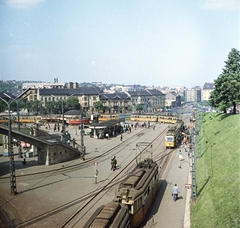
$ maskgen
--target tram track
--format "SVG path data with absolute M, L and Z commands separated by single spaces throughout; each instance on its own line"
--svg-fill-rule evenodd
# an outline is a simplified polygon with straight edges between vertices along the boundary
M 104 196 L 103 192 L 108 191 L 112 188 L 120 183 L 125 176 L 125 175 L 129 174 L 135 165 L 134 162 L 135 164 L 136 157 L 130 162 L 129 162 L 127 166 L 123 168 L 122 169 L 115 177 L 106 184 L 95 190 L 64 204 L 49 211 L 45 213 L 39 215 L 33 218 L 23 222 L 17 225 L 16 227 L 27 227 L 32 225 L 43 220 L 51 217 L 72 207 L 76 205 L 80 205 L 80 207 L 79 212 L 73 213 L 77 215 L 74 215 L 70 217 L 76 218 L 78 214 L 86 208 L 92 201 L 95 205 L 97 201 L 98 201 Z M 114 153 L 119 146 L 118 144 L 117 146 L 112 148 L 101 155 L 97 156 L 93 159 L 91 161 L 90 163 L 92 167 L 92 163 L 96 158 L 97 157 L 101 157 L 106 156 L 112 153 Z M 72 171 L 77 168 L 77 169 L 84 168 L 83 166 L 79 166 L 80 164 L 77 166 L 66 167 L 70 169 L 60 169 L 63 173 L 64 173 Z M 163 130 L 158 136 L 149 143 L 153 143 L 156 142 L 158 138 L 162 136 L 164 134 Z M 127 144 L 135 137 L 139 140 L 138 136 L 133 136 L 124 142 Z M 31 175 L 30 176 L 42 174 L 42 172 L 38 172 L 40 173 L 35 173 Z M 86 163 L 84 167 L 89 166 Z M 66 225 L 69 223 L 67 219 Z M 61 227 L 65 227 L 64 223 Z M 57 168 L 58 175 L 59 173 L 59 168 L 58 170 Z M 85 213 L 89 212 L 88 211 L 87 209 Z M 31 189 L 30 189 L 26 191 L 31 191 Z M 146 130 L 148 129 L 144 129 L 143 132 Z M 101 194 L 103 194 L 103 195 L 101 198 Z M 95 198 L 99 198 L 98 200 Z M 123 144 L 122 142 L 121 145 Z
M 62 165 L 62 167 L 50 170 L 48 170 L 32 173 L 17 175 L 16 174 L 16 178 L 22 177 L 26 177 L 38 175 L 51 174 L 58 175 L 58 174 L 63 172 L 64 173 L 71 172 L 75 170 L 82 169 L 92 165 L 93 161 L 94 161 L 97 159 L 101 159 L 115 151 L 117 149 L 129 143 L 135 138 L 136 141 L 137 139 L 138 141 L 139 137 L 143 136 L 145 131 L 150 130 L 147 128 L 142 129 L 139 133 L 134 135 L 130 137 L 126 140 L 119 144 L 104 152 L 99 155 L 81 162 L 82 163 L 71 165 Z M 11 177 L 9 176 L 2 176 L 4 177 L 0 177 L 0 181 L 2 179 L 8 179 Z
M 133 169 L 133 165 L 137 158 L 143 153 L 158 139 L 162 136 L 165 131 L 162 131 L 161 133 L 150 142 L 149 142 L 148 146 L 144 149 L 135 157 L 129 162 L 127 166 L 126 166 L 112 179 L 104 186 L 103 187 L 97 194 L 90 199 L 78 210 L 63 223 L 60 227 L 63 228 L 69 226 L 73 227 L 76 226 L 79 221 L 88 213 L 91 208 L 90 204 L 91 204 L 94 200 L 94 204 L 96 204 L 96 202 L 100 201 L 103 196 L 107 193 L 105 192 L 103 193 L 104 190 L 109 190 L 109 185 L 113 183 L 115 180 L 117 178 L 124 175 L 125 174 L 130 172 L 126 172 L 127 169 Z M 88 210 L 84 211 L 80 217 L 79 214 L 87 207 L 89 206 Z M 102 193 L 102 196 L 99 195 Z M 96 199 L 97 197 L 98 197 L 100 198 Z M 78 217 L 78 218 L 75 217 L 79 216 Z M 72 220 L 76 219 L 75 220 L 75 221 Z
M 15 227 L 28 227 L 41 221 L 45 219 L 50 218 L 55 215 L 59 213 L 63 212 L 74 206 L 79 205 L 79 212 L 74 213 L 71 217 L 73 216 L 73 219 L 68 218 L 72 221 L 78 217 L 78 214 L 82 212 L 92 203 L 95 204 L 105 195 L 104 192 L 108 191 L 115 186 L 119 184 L 126 175 L 129 174 L 135 165 L 136 156 L 123 168 L 119 172 L 112 180 L 98 188 L 82 196 L 72 200 L 53 209 L 20 223 Z M 109 159 L 109 156 L 118 153 L 117 150 L 122 150 L 126 149 L 126 146 L 133 143 L 141 138 L 142 134 L 143 136 L 148 129 L 149 128 L 145 128 L 136 134 L 130 137 L 124 141 L 115 146 L 99 155 L 95 157 L 82 162 L 79 164 L 70 165 L 59 168 L 52 170 L 22 175 L 18 175 L 17 177 L 30 178 L 28 177 L 40 178 L 49 175 L 46 177 L 53 175 L 67 174 L 66 173 L 92 166 L 93 162 L 97 159 L 102 159 L 101 162 Z M 163 140 L 157 140 L 165 133 L 167 127 L 149 143 L 157 145 L 162 144 Z M 153 157 L 153 159 L 158 161 L 162 168 L 161 162 L 165 156 L 158 154 Z M 70 223 L 66 219 L 66 226 L 64 222 L 61 227 L 65 227 Z M 34 190 L 34 186 L 30 187 L 30 188 L 23 192 Z M 90 211 L 86 209 L 85 214 Z M 1 179 L 6 179 L 10 177 L 0 178 Z M 105 179 L 107 180 L 110 179 L 110 176 Z M 161 152 L 167 151 L 170 153 L 168 149 Z M 127 160 L 128 156 L 124 159 Z

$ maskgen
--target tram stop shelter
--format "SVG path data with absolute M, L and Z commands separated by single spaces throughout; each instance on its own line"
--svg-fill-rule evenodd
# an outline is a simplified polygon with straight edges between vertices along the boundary
M 98 138 L 101 139 L 106 138 L 113 137 L 121 132 L 121 124 L 119 124 L 123 121 L 120 119 L 114 119 L 106 121 L 105 121 L 98 123 L 94 123 L 88 127 L 92 130 L 91 131 L 90 136 L 94 138 Z

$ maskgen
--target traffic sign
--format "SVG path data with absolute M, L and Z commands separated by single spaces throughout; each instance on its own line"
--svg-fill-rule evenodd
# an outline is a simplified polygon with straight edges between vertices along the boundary
M 185 184 L 185 188 L 189 189 L 193 186 L 191 184 Z

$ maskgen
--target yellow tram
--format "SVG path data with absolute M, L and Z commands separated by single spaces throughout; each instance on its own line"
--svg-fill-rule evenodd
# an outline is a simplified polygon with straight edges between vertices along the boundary
M 140 162 L 130 175 L 120 184 L 114 200 L 117 202 L 127 205 L 129 210 L 130 218 L 130 227 L 137 227 L 143 222 L 146 215 L 150 207 L 154 200 L 158 187 L 159 179 L 158 166 L 156 162 L 151 159 L 147 158 Z
M 19 122 L 22 123 L 40 123 L 42 119 L 42 117 L 37 115 L 20 115 L 19 118 Z M 0 118 L 0 124 L 3 123 L 7 123 L 9 118 L 8 114 L 3 116 L 3 114 Z M 18 121 L 18 117 L 14 115 L 15 116 L 11 116 L 11 122 L 17 123 Z
M 159 123 L 170 124 L 175 124 L 180 121 L 179 120 L 178 116 L 172 115 L 159 115 L 158 117 L 158 121 Z
M 157 122 L 158 120 L 157 115 L 151 114 L 133 114 L 130 116 L 130 120 L 132 121 L 147 122 Z
M 182 139 L 182 135 L 183 121 L 180 122 L 172 126 L 169 126 L 168 130 L 165 136 L 165 144 L 166 148 L 175 148 L 180 144 Z
M 119 115 L 117 114 L 101 114 L 98 118 L 98 120 L 99 122 L 106 121 L 114 119 L 119 119 Z

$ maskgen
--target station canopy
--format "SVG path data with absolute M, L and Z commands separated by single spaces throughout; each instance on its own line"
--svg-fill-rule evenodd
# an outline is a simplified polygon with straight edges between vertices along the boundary
M 115 126 L 117 124 L 118 124 L 123 120 L 119 119 L 114 119 L 106 121 L 105 121 L 98 123 L 94 123 L 88 127 L 91 129 L 103 129 L 108 127 Z

